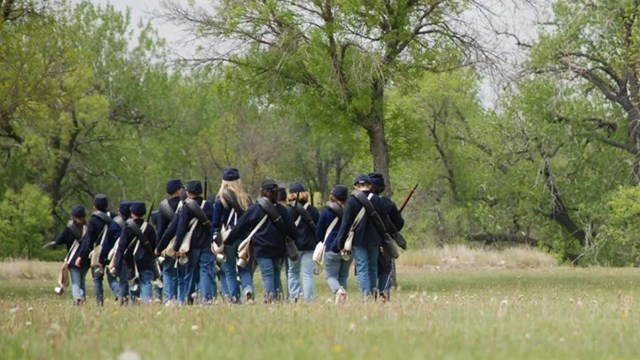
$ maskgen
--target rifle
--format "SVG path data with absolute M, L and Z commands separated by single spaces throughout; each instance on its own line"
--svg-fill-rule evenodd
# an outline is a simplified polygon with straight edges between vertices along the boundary
M 152 214 L 155 203 L 155 199 L 153 200 L 152 201 L 150 207 L 147 213 L 147 217 L 146 222 L 150 224 L 151 222 L 150 223 L 151 218 L 151 214 Z
M 207 200 L 208 186 L 208 180 L 206 174 L 204 176 L 204 194 L 203 199 L 206 200 Z
M 402 212 L 405 207 L 414 193 L 418 185 L 418 183 L 416 183 L 416 184 L 407 195 L 404 200 L 402 204 L 399 209 L 400 212 Z

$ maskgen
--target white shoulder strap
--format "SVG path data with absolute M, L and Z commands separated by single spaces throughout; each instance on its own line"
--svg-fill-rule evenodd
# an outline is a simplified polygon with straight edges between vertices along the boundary
M 327 242 L 326 241 L 329 235 L 333 230 L 337 223 L 339 219 L 337 215 L 332 222 L 330 224 L 326 231 L 323 242 Z
M 260 229 L 265 222 L 268 216 L 266 214 L 257 225 L 251 232 L 248 237 L 248 238 L 252 238 L 255 233 Z

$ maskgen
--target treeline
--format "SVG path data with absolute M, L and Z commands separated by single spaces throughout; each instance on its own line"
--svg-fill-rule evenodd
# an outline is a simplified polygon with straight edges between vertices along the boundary
M 537 43 L 519 43 L 530 56 L 512 90 L 502 93 L 495 110 L 483 109 L 478 98 L 480 78 L 473 64 L 492 58 L 473 33 L 459 31 L 462 14 L 476 2 L 288 1 L 221 2 L 217 7 L 198 9 L 179 1 L 163 1 L 162 18 L 190 28 L 203 44 L 196 59 L 178 62 L 151 24 L 131 25 L 130 14 L 84 1 L 76 5 L 65 1 L 0 0 L 0 257 L 43 257 L 40 245 L 62 227 L 73 203 L 89 205 L 94 193 L 107 193 L 113 205 L 122 198 L 159 202 L 167 178 L 209 178 L 213 193 L 225 166 L 238 167 L 249 190 L 254 194 L 265 176 L 284 183 L 299 179 L 314 191 L 316 204 L 321 204 L 334 183 L 349 184 L 356 173 L 374 170 L 389 174 L 391 195 L 398 203 L 417 182 L 420 186 L 403 214 L 407 218 L 406 235 L 413 248 L 464 242 L 495 245 L 528 244 L 553 253 L 563 260 L 580 264 L 631 265 L 638 261 L 638 216 L 640 212 L 640 79 L 638 23 L 640 5 L 624 0 L 595 5 L 588 1 L 555 1 L 553 21 L 540 27 Z M 233 51 L 217 53 L 222 42 Z

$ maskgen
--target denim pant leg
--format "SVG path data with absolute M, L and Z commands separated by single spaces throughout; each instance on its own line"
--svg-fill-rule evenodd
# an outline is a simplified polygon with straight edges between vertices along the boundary
M 292 299 L 297 299 L 300 297 L 301 287 L 300 281 L 301 263 L 301 258 L 298 258 L 298 260 L 294 261 L 290 259 L 288 261 L 288 268 L 287 275 L 288 273 L 287 279 L 288 283 L 289 299 L 294 300 Z
M 256 260 L 261 272 L 264 291 L 264 297 L 266 302 L 270 302 L 275 299 L 276 293 L 275 283 L 276 269 L 276 265 L 274 259 L 264 258 L 256 258 Z
M 252 271 L 255 261 L 253 258 L 250 258 L 247 268 L 238 268 L 238 274 L 240 278 L 240 283 L 242 287 L 242 296 L 245 297 L 249 293 L 255 294 L 253 282 L 253 271 Z
M 312 302 L 315 296 L 314 273 L 315 262 L 313 260 L 313 251 L 304 251 L 300 253 L 301 266 L 303 285 L 303 291 L 305 302 Z
M 128 268 L 124 262 L 123 262 L 121 271 L 118 275 L 119 279 L 118 280 L 118 297 L 124 299 L 129 297 L 128 271 Z
M 283 293 L 283 287 L 281 279 L 281 275 L 283 260 L 279 258 L 275 259 L 273 259 L 274 275 L 274 295 L 273 300 L 278 300 L 278 296 Z
M 204 248 L 202 249 L 198 249 L 199 279 L 199 283 L 200 301 L 204 303 L 212 301 L 214 297 L 214 292 L 217 291 L 217 287 L 215 283 L 214 270 L 213 266 L 215 261 L 213 253 L 210 248 Z
M 74 300 L 85 300 L 85 278 L 87 270 L 73 266 L 69 266 L 72 294 Z
M 221 266 L 221 270 L 222 272 L 221 277 L 224 277 L 226 280 L 227 291 L 232 302 L 238 301 L 240 297 L 240 286 L 237 279 L 238 275 L 237 267 L 236 248 L 233 246 L 225 246 L 224 252 L 226 257 L 225 262 Z
M 107 277 L 107 282 L 110 288 L 112 293 L 115 298 L 118 298 L 120 293 L 120 285 L 117 278 L 111 274 L 111 272 L 105 269 L 106 279 Z
M 371 284 L 369 268 L 369 255 L 368 248 L 358 247 L 360 246 L 354 246 L 352 251 L 355 262 L 355 266 L 357 274 L 356 275 L 361 294 L 364 296 L 371 295 Z
M 165 301 L 172 301 L 176 300 L 177 294 L 177 274 L 176 259 L 172 257 L 166 257 L 162 265 L 163 287 Z
M 184 265 L 178 264 L 177 275 L 177 300 L 178 304 L 183 305 L 187 304 L 189 298 L 194 287 L 195 281 L 195 272 L 198 267 L 197 260 L 194 255 L 197 251 L 192 249 L 188 254 L 188 262 Z
M 368 267 L 370 286 L 370 293 L 374 294 L 377 287 L 378 273 L 378 266 L 379 248 L 374 246 L 372 247 L 368 247 L 366 248 L 368 255 Z
M 96 301 L 98 305 L 102 305 L 104 300 L 104 296 L 103 283 L 104 274 L 97 276 L 95 274 L 95 268 L 90 268 L 90 271 L 92 276 Z
M 344 260 L 340 257 L 340 262 L 338 276 L 338 280 L 341 286 L 346 290 L 347 290 L 347 285 L 349 273 L 349 270 L 353 262 L 353 258 L 350 258 L 350 259 L 346 261 Z
M 342 259 L 340 254 L 330 251 L 325 252 L 325 263 L 326 279 L 332 293 L 335 294 L 339 289 L 341 285 L 339 281 L 339 275 L 340 267 Z
M 144 303 L 150 303 L 153 295 L 153 291 L 151 281 L 153 280 L 154 276 L 153 270 L 149 269 L 143 269 L 145 270 L 140 269 L 139 284 L 141 301 Z

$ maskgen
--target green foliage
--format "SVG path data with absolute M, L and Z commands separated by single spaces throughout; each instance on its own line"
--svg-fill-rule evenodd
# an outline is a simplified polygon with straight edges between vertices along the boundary
M 640 188 L 636 186 L 621 186 L 610 193 L 602 212 L 602 225 L 598 229 L 598 233 L 594 243 L 585 249 L 584 255 L 581 261 L 586 264 L 595 264 L 609 266 L 624 266 L 637 265 L 640 261 L 640 220 Z
M 0 227 L 3 233 L 0 243 L 0 258 L 12 257 L 17 258 L 21 257 L 32 258 L 38 254 L 47 233 L 52 224 L 51 211 L 51 199 L 35 185 L 27 184 L 17 191 L 11 190 L 6 191 L 0 204 Z

